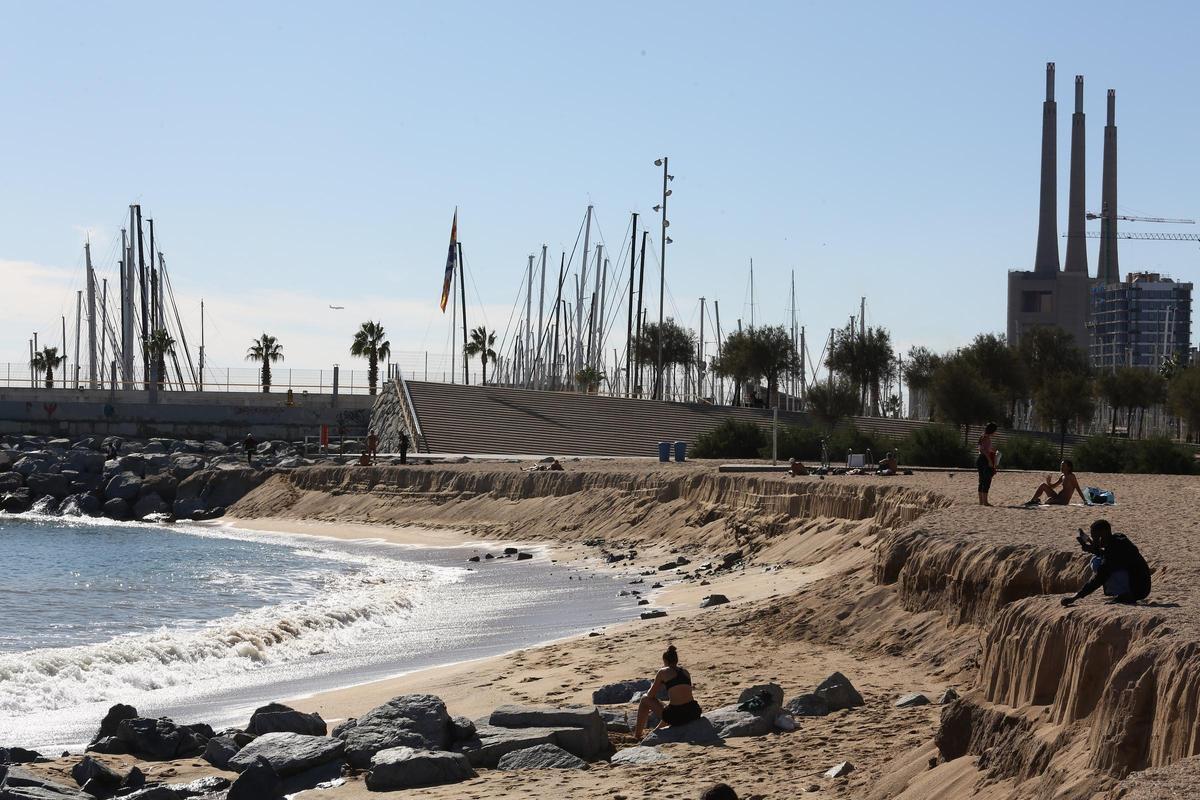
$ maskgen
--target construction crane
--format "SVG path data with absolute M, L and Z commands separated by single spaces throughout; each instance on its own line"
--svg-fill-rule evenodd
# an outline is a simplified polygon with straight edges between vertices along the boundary
M 1114 234 L 1116 238 L 1127 239 L 1173 241 L 1200 241 L 1200 234 L 1184 233 L 1163 233 L 1119 232 Z M 1087 231 L 1080 235 L 1084 238 L 1102 238 L 1102 233 L 1098 231 Z M 1071 234 L 1063 234 L 1061 238 L 1067 238 Z
M 1174 224 L 1195 224 L 1195 220 L 1191 219 L 1184 219 L 1153 217 L 1136 216 L 1126 215 L 1116 215 L 1114 218 L 1118 220 Z M 1105 215 L 1092 212 L 1086 212 L 1086 219 L 1091 220 L 1103 219 Z

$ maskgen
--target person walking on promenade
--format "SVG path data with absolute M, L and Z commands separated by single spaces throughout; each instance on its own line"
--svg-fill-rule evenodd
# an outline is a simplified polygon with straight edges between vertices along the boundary
M 253 467 L 253 455 L 256 449 L 257 443 L 252 433 L 248 433 L 243 442 L 243 448 L 245 453 L 248 466 Z
M 1061 604 L 1066 608 L 1102 587 L 1105 595 L 1111 598 L 1109 602 L 1133 605 L 1149 596 L 1151 589 L 1151 572 L 1144 558 L 1136 546 L 1124 534 L 1114 533 L 1108 520 L 1099 519 L 1090 525 L 1090 537 L 1079 528 L 1077 539 L 1082 550 L 1093 555 L 1091 565 L 1094 575 L 1077 593 L 1062 599 Z
M 998 452 L 995 447 L 992 437 L 997 432 L 997 425 L 993 422 L 989 422 L 986 426 L 983 434 L 978 438 L 978 454 L 976 465 L 979 477 L 978 486 L 979 504 L 983 506 L 991 506 L 988 497 L 993 477 L 998 470 Z
M 407 452 L 410 442 L 409 438 L 404 430 L 401 430 L 399 434 L 400 457 L 400 464 L 407 464 Z

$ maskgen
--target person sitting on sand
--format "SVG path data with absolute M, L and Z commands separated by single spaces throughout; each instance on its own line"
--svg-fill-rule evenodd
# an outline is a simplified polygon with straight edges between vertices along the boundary
M 1026 502 L 1027 506 L 1039 505 L 1041 496 L 1046 495 L 1046 505 L 1068 505 L 1074 493 L 1078 493 L 1085 505 L 1091 505 L 1090 501 L 1084 496 L 1077 478 L 1073 471 L 1073 463 L 1068 459 L 1064 459 L 1060 465 L 1061 473 L 1058 479 L 1051 481 L 1050 476 L 1039 486 L 1032 499 Z
M 886 457 L 878 462 L 878 468 L 877 473 L 880 475 L 896 475 L 898 471 L 898 462 L 893 451 L 889 451 L 886 455 Z
M 689 672 L 678 664 L 678 654 L 675 646 L 671 645 L 661 656 L 665 667 L 656 673 L 653 683 L 640 702 L 634 736 L 635 740 L 641 740 L 651 711 L 655 713 L 661 721 L 660 725 L 675 726 L 682 725 L 700 719 L 702 712 L 693 695 L 691 678 Z M 665 687 L 670 704 L 665 705 L 657 698 Z
M 1110 597 L 1114 603 L 1133 604 L 1147 597 L 1151 590 L 1151 575 L 1149 567 L 1137 547 L 1123 534 L 1113 533 L 1110 522 L 1102 519 L 1094 521 L 1090 527 L 1090 539 L 1080 528 L 1077 539 L 1082 550 L 1094 555 L 1091 564 L 1094 575 L 1076 594 L 1061 599 L 1062 605 L 1066 607 L 1102 587 L 1105 595 Z
M 738 800 L 738 796 L 731 786 L 724 783 L 718 783 L 704 790 L 700 796 L 700 800 Z

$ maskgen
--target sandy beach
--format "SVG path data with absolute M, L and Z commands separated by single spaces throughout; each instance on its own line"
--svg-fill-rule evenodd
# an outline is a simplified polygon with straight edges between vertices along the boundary
M 302 711 L 318 711 L 331 726 L 405 693 L 431 693 L 443 698 L 451 714 L 481 719 L 503 704 L 587 705 L 595 688 L 615 681 L 651 676 L 667 643 L 675 643 L 694 678 L 696 698 L 706 710 L 735 702 L 741 688 L 774 681 L 792 698 L 840 670 L 867 701 L 861 708 L 799 719 L 796 731 L 727 740 L 723 747 L 664 745 L 668 760 L 644 768 L 594 763 L 587 771 L 481 771 L 469 782 L 404 792 L 413 798 L 558 797 L 691 798 L 711 782 L 728 781 L 743 797 L 1016 798 L 1047 796 L 1044 776 L 1057 775 L 1062 797 L 1118 798 L 1126 776 L 1154 766 L 1155 789 L 1186 781 L 1197 715 L 1194 699 L 1134 717 L 1143 727 L 1128 727 L 1108 709 L 1128 692 L 1116 681 L 1134 655 L 1160 685 L 1191 685 L 1179 649 L 1194 645 L 1197 558 L 1185 544 L 1200 533 L 1194 511 L 1200 479 L 1189 477 L 1084 475 L 1081 482 L 1115 490 L 1117 507 L 1021 508 L 1041 474 L 1003 472 L 993 491 L 994 509 L 975 506 L 973 474 L 948 471 L 885 478 L 857 476 L 794 478 L 779 475 L 727 476 L 702 463 L 664 467 L 616 462 L 574 462 L 568 475 L 524 472 L 518 464 L 469 464 L 421 469 L 310 469 L 273 479 L 239 503 L 224 522 L 252 529 L 427 547 L 523 542 L 547 545 L 552 557 L 591 570 L 610 571 L 602 553 L 635 548 L 638 556 L 620 563 L 621 570 L 653 572 L 665 585 L 650 601 L 668 616 L 617 625 L 536 647 L 282 701 Z M 1151 606 L 1107 607 L 1099 595 L 1063 610 L 1057 598 L 1081 585 L 1087 562 L 1074 548 L 1073 532 L 1103 514 L 1139 544 L 1156 573 Z M 336 788 L 306 791 L 301 797 L 367 797 L 361 772 Z M 935 701 L 951 687 L 964 699 L 948 705 L 896 708 L 897 698 L 916 691 Z M 1094 739 L 1114 725 L 1147 743 L 1136 752 Z M 214 771 L 198 760 L 153 766 L 186 776 Z M 706 568 L 731 550 L 744 553 L 736 568 L 710 575 Z M 824 778 L 823 772 L 845 760 L 856 768 L 843 778 Z M 714 592 L 729 596 L 729 604 L 701 609 L 699 599 Z M 678 570 L 655 569 L 680 553 L 691 562 Z M 966 725 L 961 756 L 946 736 Z M 628 734 L 612 733 L 617 749 L 635 744 Z M 987 756 L 998 746 L 1013 754 L 1004 761 Z

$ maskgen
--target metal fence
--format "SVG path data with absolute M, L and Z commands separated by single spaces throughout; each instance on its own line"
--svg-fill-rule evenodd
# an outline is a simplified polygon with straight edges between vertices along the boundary
M 368 370 L 336 368 L 316 369 L 273 367 L 271 375 L 271 390 L 281 392 L 291 389 L 295 393 L 332 394 L 336 375 L 337 389 L 340 394 L 369 394 Z M 172 367 L 168 367 L 168 378 L 163 385 L 164 391 L 249 392 L 262 391 L 261 370 L 255 367 L 213 367 L 205 366 L 202 381 L 193 382 L 189 377 L 182 384 Z M 40 388 L 45 386 L 45 374 L 34 374 L 28 364 L 0 363 L 0 388 Z M 89 388 L 90 382 L 86 365 L 80 372 L 68 364 L 53 372 L 53 386 L 60 389 Z M 119 369 L 115 379 L 117 388 L 140 389 L 147 388 L 142 369 L 138 363 L 128 383 L 121 379 Z M 114 386 L 113 368 L 110 364 L 103 374 L 102 389 Z M 382 383 L 388 373 L 386 365 L 380 364 L 378 382 Z

